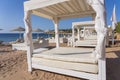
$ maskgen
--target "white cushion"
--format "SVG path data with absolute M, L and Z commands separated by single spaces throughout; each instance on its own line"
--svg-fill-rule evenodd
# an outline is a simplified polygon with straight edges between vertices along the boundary
M 92 51 L 94 50 L 90 49 L 76 48 L 71 48 L 59 47 L 61 48 L 56 48 L 49 50 L 46 51 L 33 53 L 33 57 L 38 58 L 53 59 L 51 60 L 55 59 L 53 60 L 58 60 L 72 62 L 87 63 L 93 63 L 91 64 L 96 63 L 97 63 L 97 59 L 93 56 L 92 55 Z
M 72 70 L 85 72 L 92 73 L 96 73 L 94 74 L 98 73 L 98 68 L 97 64 L 89 64 L 81 63 L 77 63 L 73 62 L 75 63 L 71 62 L 67 62 L 63 61 L 53 60 L 41 58 L 32 58 L 32 64 L 37 64 L 45 66 L 58 68 Z

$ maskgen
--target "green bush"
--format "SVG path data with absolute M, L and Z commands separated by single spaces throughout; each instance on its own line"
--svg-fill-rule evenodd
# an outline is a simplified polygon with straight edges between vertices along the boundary
M 120 22 L 118 22 L 116 28 L 115 32 L 116 30 L 116 33 L 120 33 Z

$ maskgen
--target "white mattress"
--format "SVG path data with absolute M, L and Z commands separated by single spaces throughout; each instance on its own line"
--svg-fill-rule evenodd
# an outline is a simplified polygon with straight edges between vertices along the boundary
M 75 46 L 91 46 L 95 47 L 97 44 L 97 40 L 79 40 L 81 41 L 76 41 L 75 44 Z
M 97 63 L 97 59 L 96 58 L 92 56 L 92 53 L 93 49 L 89 49 L 77 48 L 73 48 L 59 47 L 61 48 L 56 48 L 49 50 L 41 52 L 35 52 L 33 53 L 33 57 L 38 58 L 42 58 L 56 60 L 64 61 L 71 62 L 85 63 L 96 64 Z
M 98 68 L 97 64 L 88 64 L 82 63 L 68 62 L 62 61 L 49 59 L 39 58 L 34 58 L 33 56 L 32 61 L 33 66 L 34 64 L 46 66 L 51 67 L 65 69 L 76 71 L 80 71 L 88 73 L 94 73 L 94 74 L 98 73 Z

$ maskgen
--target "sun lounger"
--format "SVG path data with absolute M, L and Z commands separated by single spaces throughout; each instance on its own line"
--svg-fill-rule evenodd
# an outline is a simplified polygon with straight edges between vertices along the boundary
M 33 42 L 34 48 L 35 49 L 39 48 L 43 48 L 48 47 L 49 43 L 48 45 L 48 40 L 42 39 L 43 40 L 35 41 Z M 26 47 L 25 43 L 15 43 L 17 44 L 12 44 L 12 50 L 27 50 L 27 45 Z

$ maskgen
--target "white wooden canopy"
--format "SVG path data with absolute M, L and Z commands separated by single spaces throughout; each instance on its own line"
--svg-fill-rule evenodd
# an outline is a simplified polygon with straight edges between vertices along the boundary
M 59 20 L 68 18 L 72 18 L 85 17 L 90 16 L 95 19 L 95 29 L 97 33 L 97 45 L 94 51 L 93 50 L 93 54 L 98 60 L 99 71 L 98 72 L 97 77 L 96 79 L 96 75 L 91 73 L 86 74 L 85 72 L 79 72 L 79 73 L 76 71 L 73 72 L 72 70 L 64 70 L 57 68 L 45 66 L 40 65 L 36 67 L 39 69 L 41 69 L 45 70 L 59 73 L 84 78 L 92 80 L 106 80 L 105 55 L 105 42 L 107 30 L 106 25 L 106 17 L 105 12 L 106 14 L 105 5 L 105 0 L 31 0 L 29 1 L 24 2 L 24 21 L 26 30 L 24 35 L 26 46 L 27 44 L 27 55 L 28 67 L 28 71 L 32 71 L 32 68 L 34 68 L 32 62 L 33 45 L 32 40 L 32 31 L 31 18 L 31 14 L 33 14 L 46 18 L 53 20 L 55 28 L 55 32 L 56 48 L 59 48 L 59 35 L 58 26 Z M 72 28 L 74 28 L 73 25 Z M 74 34 L 74 31 L 73 32 Z
M 93 16 L 95 17 L 95 12 L 91 7 L 90 5 L 89 7 L 89 3 L 88 5 L 86 1 L 88 0 L 29 0 L 31 1 L 26 1 L 24 4 L 25 7 L 25 11 L 30 10 L 32 10 L 32 14 L 34 14 L 45 18 L 52 19 L 57 18 L 61 19 L 70 18 L 82 17 Z
M 95 25 L 95 21 L 85 21 L 81 22 L 73 22 L 72 25 L 75 26 L 81 26 L 79 27 L 84 26 L 94 26 Z

